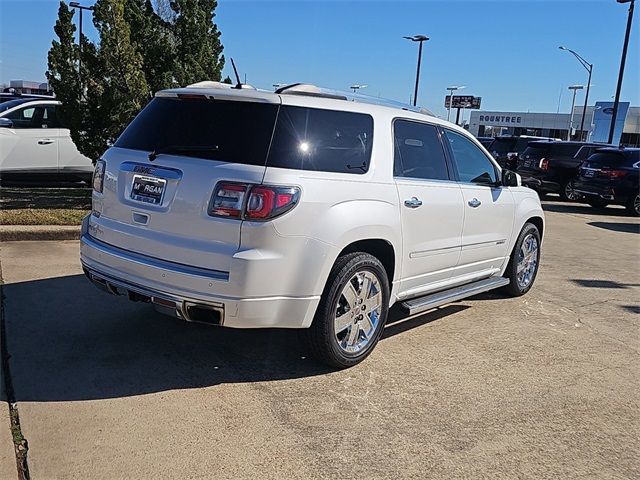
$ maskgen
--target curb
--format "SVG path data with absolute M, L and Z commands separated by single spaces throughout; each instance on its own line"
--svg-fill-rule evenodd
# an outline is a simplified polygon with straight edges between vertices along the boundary
M 73 226 L 37 225 L 0 225 L 0 242 L 17 241 L 40 241 L 63 240 L 78 240 L 80 236 L 81 225 Z

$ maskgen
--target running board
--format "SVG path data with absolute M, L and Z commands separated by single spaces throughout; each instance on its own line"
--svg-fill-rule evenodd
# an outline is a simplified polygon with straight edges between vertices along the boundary
M 493 277 L 443 291 L 416 298 L 402 302 L 401 305 L 406 314 L 413 315 L 450 303 L 494 289 L 504 286 L 509 284 L 509 279 L 502 277 Z

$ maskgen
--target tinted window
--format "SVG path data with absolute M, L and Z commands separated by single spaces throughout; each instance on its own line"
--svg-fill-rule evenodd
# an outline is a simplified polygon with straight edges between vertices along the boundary
M 518 139 L 509 137 L 510 138 L 496 138 L 490 146 L 489 151 L 491 152 L 495 152 L 499 154 L 507 154 L 508 152 L 512 152 L 517 140 Z
M 264 103 L 235 101 L 188 99 L 179 99 L 156 97 L 141 112 L 126 129 L 114 145 L 118 147 L 147 151 L 157 150 L 173 146 L 182 147 L 179 155 L 185 155 L 228 162 L 258 165 L 264 165 L 278 109 L 277 105 Z M 188 147 L 195 147 L 193 152 L 188 152 Z
M 592 155 L 587 159 L 587 163 L 594 167 L 611 166 L 631 166 L 640 160 L 640 151 L 628 151 L 616 152 L 609 151 L 605 152 L 598 152 Z
M 268 166 L 304 170 L 361 174 L 368 170 L 371 153 L 373 130 L 373 118 L 366 114 L 288 106 L 281 106 L 268 160 Z
M 550 145 L 541 144 L 537 143 L 529 143 L 527 148 L 524 151 L 522 155 L 523 157 L 530 156 L 541 157 L 547 155 L 550 149 Z
M 7 114 L 3 117 L 10 119 L 13 123 L 13 128 L 20 129 L 24 129 L 47 128 L 51 126 L 49 118 L 50 114 L 45 106 L 29 106 L 14 111 Z
M 465 182 L 485 184 L 491 184 L 497 182 L 497 177 L 495 168 L 493 164 L 482 151 L 478 146 L 462 135 L 449 130 L 445 130 L 454 158 L 456 167 L 460 181 Z
M 6 100 L 3 100 L 2 104 L 0 104 L 0 112 L 2 112 L 15 107 L 24 103 L 26 103 L 30 101 L 34 101 L 31 99 L 10 99 Z
M 396 176 L 426 179 L 448 180 L 449 178 L 443 147 L 438 136 L 436 127 L 420 123 L 402 120 L 395 120 L 394 125 L 395 148 L 394 167 L 394 172 Z
M 577 152 L 580 147 L 580 144 L 554 144 L 551 148 L 551 155 L 556 156 L 569 157 L 573 157 Z

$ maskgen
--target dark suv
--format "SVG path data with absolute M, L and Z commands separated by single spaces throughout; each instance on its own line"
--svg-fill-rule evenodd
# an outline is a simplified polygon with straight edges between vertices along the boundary
M 592 153 L 603 145 L 566 141 L 534 141 L 529 143 L 527 147 L 518 158 L 517 172 L 521 175 L 523 184 L 537 191 L 541 194 L 548 193 L 558 193 L 563 200 L 575 201 L 579 199 L 580 195 L 574 191 L 571 182 L 577 176 L 580 164 Z
M 517 161 L 519 154 L 523 152 L 527 147 L 529 142 L 535 140 L 552 140 L 545 137 L 525 136 L 503 136 L 499 137 L 496 137 L 487 149 L 497 161 L 501 167 L 505 167 L 511 170 L 515 170 L 517 167 Z
M 618 204 L 626 206 L 629 213 L 636 216 L 640 216 L 640 148 L 620 148 L 610 147 L 597 149 L 581 166 L 578 177 L 573 183 L 574 189 L 583 196 L 590 205 L 597 208 L 602 208 L 609 204 Z

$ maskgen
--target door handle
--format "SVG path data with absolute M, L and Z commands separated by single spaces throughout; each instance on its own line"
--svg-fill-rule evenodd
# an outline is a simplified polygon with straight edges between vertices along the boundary
M 481 200 L 480 202 L 477 198 L 473 198 L 473 199 L 468 201 L 468 205 L 474 208 L 476 208 L 480 206 L 481 204 Z
M 417 208 L 421 206 L 422 205 L 422 201 L 416 197 L 412 197 L 411 199 L 408 199 L 404 201 L 405 206 L 406 206 L 410 208 Z
M 38 140 L 38 144 L 41 145 L 46 145 L 54 143 L 54 140 L 50 139 L 40 139 L 42 140 Z

